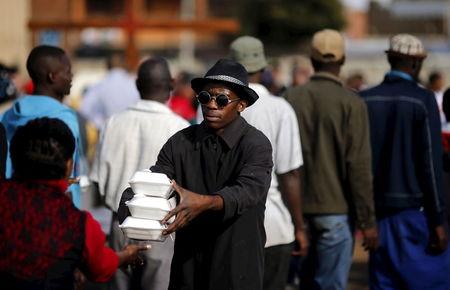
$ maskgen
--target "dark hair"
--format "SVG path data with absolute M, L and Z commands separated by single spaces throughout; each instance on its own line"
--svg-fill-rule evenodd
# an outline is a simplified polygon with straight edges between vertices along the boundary
M 168 93 L 172 88 L 172 79 L 170 74 L 169 67 L 167 62 L 164 58 L 160 57 L 153 57 L 146 60 L 139 66 L 137 76 L 137 80 L 136 82 L 138 90 L 142 97 L 142 95 L 165 92 Z
M 65 177 L 66 171 L 66 163 L 73 155 L 75 148 L 75 139 L 69 127 L 62 121 L 58 119 L 44 117 L 32 120 L 23 126 L 18 127 L 11 141 L 10 152 L 14 177 L 30 179 L 60 179 Z
M 344 64 L 345 60 L 345 58 L 343 58 L 337 61 L 331 62 L 324 62 L 311 58 L 311 63 L 315 71 L 328 71 L 336 69 L 340 67 Z
M 44 82 L 46 77 L 49 72 L 49 68 L 48 59 L 51 58 L 55 59 L 59 59 L 65 55 L 65 51 L 59 47 L 44 45 L 33 48 L 28 57 L 26 65 L 28 73 L 35 84 Z
M 421 62 L 422 60 L 421 58 L 417 58 L 409 56 L 406 56 L 388 53 L 387 56 L 388 61 L 392 69 L 411 68 L 413 68 L 417 66 L 417 62 Z
M 436 71 L 435 71 L 431 73 L 430 74 L 428 78 L 428 84 L 432 84 L 438 80 L 442 78 L 442 74 L 440 72 Z
M 443 95 L 442 108 L 448 123 L 450 120 L 450 89 L 447 89 Z

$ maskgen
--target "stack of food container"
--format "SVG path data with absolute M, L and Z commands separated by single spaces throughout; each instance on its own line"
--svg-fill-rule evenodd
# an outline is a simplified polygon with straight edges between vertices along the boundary
M 135 195 L 131 200 L 126 202 L 132 216 L 127 217 L 120 226 L 126 237 L 131 239 L 142 240 L 164 241 L 166 237 L 161 234 L 166 227 L 160 223 L 167 213 L 176 206 L 176 198 L 169 199 L 173 191 L 171 183 L 168 177 L 164 174 L 158 173 L 154 173 L 148 170 L 143 170 L 135 173 L 129 182 Z

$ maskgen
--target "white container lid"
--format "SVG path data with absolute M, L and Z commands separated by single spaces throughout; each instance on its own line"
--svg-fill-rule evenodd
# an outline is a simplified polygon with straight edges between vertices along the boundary
M 132 228 L 136 229 L 153 230 L 162 230 L 166 228 L 166 227 L 162 225 L 159 221 L 144 219 L 136 218 L 129 216 L 124 221 L 120 226 L 122 228 Z
M 171 206 L 168 200 L 164 198 L 157 197 L 143 196 L 139 195 L 141 196 L 136 196 L 125 204 L 128 206 L 130 206 L 146 208 L 159 209 L 165 211 L 169 211 L 171 210 Z
M 147 169 L 135 172 L 131 179 L 130 179 L 129 183 L 135 183 L 140 182 L 154 184 L 162 185 L 166 185 L 170 186 L 171 185 L 171 181 L 170 180 L 165 174 L 161 173 L 154 173 Z

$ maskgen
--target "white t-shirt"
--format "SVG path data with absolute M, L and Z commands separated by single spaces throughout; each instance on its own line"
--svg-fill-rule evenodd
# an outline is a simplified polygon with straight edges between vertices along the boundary
M 91 180 L 98 183 L 100 194 L 104 196 L 106 205 L 116 212 L 120 201 L 121 195 L 128 186 L 128 182 L 132 175 L 138 170 L 146 169 L 155 164 L 160 150 L 170 137 L 180 130 L 189 126 L 189 123 L 171 111 L 168 107 L 161 103 L 147 100 L 141 100 L 125 111 L 112 116 L 107 122 L 103 130 L 90 176 Z
M 303 164 L 303 160 L 300 140 L 300 136 L 297 119 L 294 111 L 288 102 L 282 98 L 271 95 L 270 93 L 263 85 L 252 83 L 249 86 L 258 94 L 259 98 L 253 105 L 243 111 L 241 115 L 249 123 L 264 133 L 270 141 L 272 146 L 274 167 L 272 171 L 272 179 L 266 203 L 265 220 L 265 227 L 267 238 L 266 247 L 277 245 L 287 244 L 294 241 L 294 228 L 291 217 L 282 199 L 281 194 L 278 188 L 277 174 L 283 174 L 298 168 Z

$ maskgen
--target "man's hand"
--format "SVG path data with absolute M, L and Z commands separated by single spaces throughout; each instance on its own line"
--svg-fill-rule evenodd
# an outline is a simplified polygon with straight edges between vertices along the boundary
M 191 221 L 200 214 L 205 211 L 211 209 L 219 209 L 223 208 L 223 199 L 219 196 L 214 196 L 202 195 L 188 190 L 183 188 L 177 184 L 173 179 L 172 182 L 173 187 L 180 197 L 180 201 L 179 205 L 172 210 L 166 215 L 162 221 L 163 224 L 167 224 L 167 222 L 171 217 L 176 216 L 175 220 L 163 231 L 163 235 L 167 235 L 180 229 L 184 227 Z
M 74 272 L 74 290 L 81 290 L 85 288 L 86 287 L 84 287 L 87 280 L 85 275 L 77 268 L 76 268 Z
M 140 253 L 139 252 L 147 250 L 151 248 L 151 245 L 141 245 L 132 244 L 125 246 L 122 251 L 118 252 L 117 253 L 117 254 L 119 258 L 119 266 L 122 266 L 132 264 L 136 264 L 136 262 L 140 262 L 141 261 L 138 255 Z
M 377 227 L 374 227 L 370 228 L 362 229 L 361 231 L 363 235 L 363 242 L 362 247 L 363 245 L 364 250 L 368 251 L 375 250 L 377 249 L 379 244 Z
M 292 253 L 293 256 L 300 256 L 304 257 L 307 255 L 309 247 L 309 242 L 306 230 L 304 229 L 296 231 L 295 236 L 295 242 L 296 244 L 295 249 Z
M 436 226 L 430 230 L 429 244 L 429 248 L 432 252 L 436 253 L 440 253 L 446 250 L 448 245 L 448 237 L 446 229 L 443 225 L 438 225 L 440 226 Z

